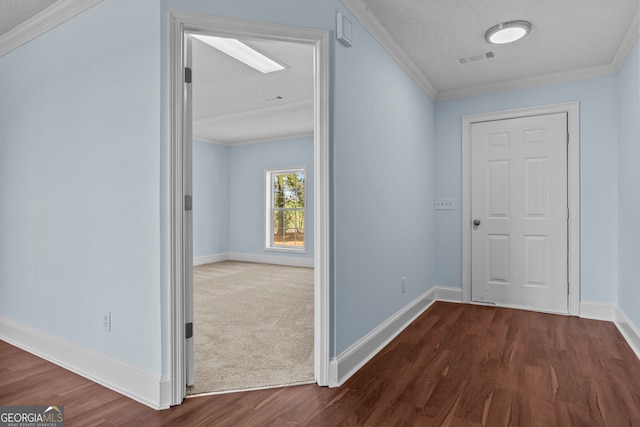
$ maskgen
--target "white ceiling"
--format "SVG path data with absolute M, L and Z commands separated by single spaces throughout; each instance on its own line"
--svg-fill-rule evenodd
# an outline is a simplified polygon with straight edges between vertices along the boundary
M 196 39 L 193 40 L 193 138 L 231 144 L 280 139 L 313 134 L 313 47 L 309 45 L 270 41 L 244 41 L 267 55 L 288 66 L 285 70 L 264 74 L 236 60 Z
M 571 80 L 615 74 L 638 38 L 638 0 L 341 0 L 345 5 L 432 98 L 439 100 Z M 313 133 L 313 52 L 311 47 L 280 42 L 250 41 L 256 47 L 290 66 L 287 70 L 264 75 L 232 59 L 199 41 L 194 40 L 194 137 L 229 144 L 305 135 Z M 8 31 L 56 2 L 52 0 L 0 0 L 0 38 Z M 510 45 L 496 46 L 485 43 L 484 32 L 497 23 L 518 19 L 529 20 L 534 26 L 527 38 Z M 455 58 L 494 50 L 495 58 L 460 65 Z
M 0 36 L 13 29 L 27 20 L 55 3 L 58 0 L 0 0 Z
M 438 100 L 452 98 L 584 77 L 593 77 L 615 73 L 637 39 L 638 31 L 638 0 L 357 0 L 343 0 L 344 4 L 390 49 L 425 90 Z M 528 20 L 534 25 L 529 36 L 513 44 L 498 46 L 487 43 L 484 38 L 486 30 L 499 23 L 514 20 Z M 455 61 L 457 57 L 485 52 L 495 50 L 496 58 L 462 65 Z

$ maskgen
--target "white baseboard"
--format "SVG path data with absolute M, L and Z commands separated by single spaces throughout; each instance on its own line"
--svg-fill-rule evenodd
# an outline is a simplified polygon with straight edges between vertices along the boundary
M 293 256 L 279 256 L 245 253 L 222 253 L 196 257 L 193 258 L 193 266 L 196 266 L 213 263 L 231 260 L 232 261 L 238 261 L 258 263 L 281 265 L 299 267 L 314 267 L 314 259 L 312 258 L 297 257 Z
M 588 301 L 581 301 L 580 306 L 580 317 L 590 319 L 615 322 L 614 323 L 623 337 L 640 360 L 640 330 L 629 318 L 626 314 L 617 304 Z
M 193 266 L 197 266 L 207 264 L 220 262 L 229 260 L 229 253 L 222 253 L 220 254 L 215 254 L 203 256 L 195 257 L 193 259 Z
M 249 262 L 270 264 L 300 267 L 314 267 L 314 259 L 312 258 L 297 257 L 291 256 L 274 256 L 258 254 L 242 253 L 229 253 L 229 260 Z
M 336 357 L 332 358 L 330 362 L 330 387 L 339 387 L 370 360 L 432 304 L 436 301 L 462 302 L 462 289 L 457 287 L 434 286 L 426 292 Z M 640 359 L 640 330 L 617 305 L 597 302 L 582 301 L 580 307 L 581 317 L 598 320 L 614 321 L 623 336 Z
M 611 303 L 606 303 L 590 301 L 584 301 L 584 300 L 580 302 L 580 317 L 595 320 L 614 321 L 616 309 L 616 305 Z
M 389 343 L 431 305 L 435 302 L 436 288 L 434 287 L 417 298 L 387 320 L 336 357 L 330 360 L 329 387 L 339 387 Z
M 0 317 L 0 339 L 77 374 L 155 409 L 164 409 L 170 406 L 171 392 L 169 378 L 153 374 L 91 350 L 84 348 L 48 333 L 37 330 L 8 318 Z
M 615 319 L 614 321 L 620 332 L 640 360 L 640 329 L 626 314 L 620 307 L 616 307 L 615 314 Z
M 435 296 L 436 300 L 441 301 L 460 303 L 462 302 L 462 289 L 458 287 L 435 286 Z

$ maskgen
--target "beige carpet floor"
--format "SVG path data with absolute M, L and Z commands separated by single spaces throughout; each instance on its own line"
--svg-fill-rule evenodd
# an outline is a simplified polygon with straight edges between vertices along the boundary
M 194 267 L 194 335 L 195 357 L 195 384 L 186 391 L 190 395 L 212 392 L 239 390 L 314 381 L 313 362 L 313 341 L 314 269 L 229 261 Z

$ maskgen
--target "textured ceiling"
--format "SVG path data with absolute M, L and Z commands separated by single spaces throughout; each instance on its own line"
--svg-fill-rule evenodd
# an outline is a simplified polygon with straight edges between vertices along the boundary
M 630 28 L 638 9 L 638 0 L 393 0 L 345 0 L 347 5 L 360 3 L 371 12 L 423 73 L 439 94 L 460 89 L 530 78 L 538 76 L 610 65 Z M 513 20 L 528 20 L 534 25 L 529 36 L 513 44 L 497 46 L 487 43 L 484 38 L 485 31 L 496 24 Z M 495 50 L 496 58 L 460 65 L 455 58 L 483 52 Z
M 27 20 L 55 3 L 58 0 L 0 0 L 0 36 L 6 33 Z
M 313 46 L 307 45 L 269 41 L 246 41 L 254 47 L 289 67 L 285 70 L 263 74 L 194 38 L 193 43 L 193 132 L 194 138 L 232 144 L 313 134 Z
M 515 88 L 555 81 L 614 74 L 637 38 L 638 30 L 638 0 L 341 0 L 434 99 L 444 99 Z M 308 46 L 277 42 L 251 41 L 256 47 L 290 66 L 287 70 L 264 75 L 195 40 L 194 44 L 194 137 L 230 144 L 288 137 L 309 134 L 313 132 L 313 49 Z M 53 4 L 56 0 L 0 0 L 0 36 Z M 526 38 L 511 45 L 493 46 L 484 41 L 485 30 L 498 23 L 518 19 L 529 20 L 533 25 L 532 33 Z M 493 50 L 496 57 L 461 65 L 456 58 Z

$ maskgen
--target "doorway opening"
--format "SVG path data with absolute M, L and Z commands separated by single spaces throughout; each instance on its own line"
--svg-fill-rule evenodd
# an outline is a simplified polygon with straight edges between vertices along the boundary
M 191 73 L 187 69 L 187 34 L 204 34 L 236 39 L 303 44 L 313 49 L 313 143 L 313 248 L 313 368 L 315 383 L 328 386 L 329 343 L 329 196 L 328 176 L 329 172 L 329 50 L 328 32 L 323 31 L 172 11 L 171 16 L 171 102 L 171 237 L 171 343 L 171 355 L 170 372 L 172 404 L 180 404 L 186 395 L 186 387 L 193 377 L 192 296 L 192 268 L 193 262 L 191 224 L 192 219 L 191 190 L 192 169 L 191 160 L 191 120 L 186 102 L 189 94 L 187 81 L 191 80 Z

